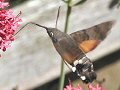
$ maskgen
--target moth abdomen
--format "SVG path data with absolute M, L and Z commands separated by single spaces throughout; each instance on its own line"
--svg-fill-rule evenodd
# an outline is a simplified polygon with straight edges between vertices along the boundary
M 89 58 L 87 58 L 86 56 L 82 58 L 82 59 L 74 61 L 72 70 L 74 71 L 72 72 L 76 72 L 78 76 L 79 76 L 84 83 L 88 83 L 91 82 L 96 79 L 96 73 L 94 72 L 93 65 Z

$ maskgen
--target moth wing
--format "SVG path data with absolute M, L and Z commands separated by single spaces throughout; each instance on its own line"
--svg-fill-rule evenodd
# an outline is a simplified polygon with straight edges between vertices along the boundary
M 94 26 L 87 29 L 81 30 L 70 34 L 70 35 L 75 41 L 78 45 L 80 49 L 81 49 L 86 53 L 90 52 L 92 50 L 97 47 L 100 42 L 105 39 L 105 38 L 112 27 L 115 21 L 107 21 L 109 22 L 105 22 Z

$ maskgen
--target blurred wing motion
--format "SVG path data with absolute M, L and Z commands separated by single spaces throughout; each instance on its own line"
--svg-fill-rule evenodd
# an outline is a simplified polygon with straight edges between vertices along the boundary
M 112 27 L 114 23 L 114 21 L 107 21 L 109 22 L 105 22 L 94 26 L 90 28 L 78 31 L 70 34 L 70 35 L 75 41 L 78 45 L 80 49 L 81 49 L 86 53 L 87 53 L 95 48 L 96 48 L 97 45 L 103 40 L 104 40 L 108 33 Z

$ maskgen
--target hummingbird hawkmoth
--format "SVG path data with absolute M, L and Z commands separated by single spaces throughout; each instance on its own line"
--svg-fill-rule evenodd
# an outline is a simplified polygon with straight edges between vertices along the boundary
M 112 21 L 108 21 L 94 26 L 90 28 L 82 30 L 75 32 L 74 32 L 69 35 L 65 33 L 60 31 L 59 29 L 55 28 L 50 28 L 43 26 L 40 25 L 35 23 L 31 23 L 36 25 L 38 25 L 37 26 L 45 28 L 47 32 L 53 43 L 53 44 L 57 51 L 64 60 L 64 61 L 70 69 L 71 68 L 73 72 L 76 72 L 79 77 L 80 75 L 81 80 L 86 83 L 92 82 L 95 78 L 96 80 L 96 73 L 94 71 L 93 65 L 91 61 L 85 54 L 91 51 L 97 47 L 100 43 L 100 42 L 104 40 L 107 35 L 108 31 L 111 29 L 114 22 Z
M 99 45 L 101 41 L 103 41 L 112 27 L 114 23 L 114 21 L 107 21 L 89 28 L 88 29 L 80 30 L 76 32 L 74 32 L 70 34 L 69 35 L 63 32 L 56 28 L 51 28 L 37 24 L 33 22 L 28 23 L 19 30 L 16 34 L 27 25 L 29 24 L 33 24 L 43 28 L 46 29 L 47 32 L 53 43 L 53 44 L 57 51 L 64 60 L 65 63 L 72 71 L 77 73 L 77 74 L 81 79 L 84 83 L 89 83 L 96 79 L 96 74 L 93 67 L 93 63 L 91 61 L 86 55 L 86 54 L 94 49 Z

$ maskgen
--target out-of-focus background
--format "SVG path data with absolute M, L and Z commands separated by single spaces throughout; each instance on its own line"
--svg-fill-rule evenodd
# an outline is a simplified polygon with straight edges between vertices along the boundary
M 12 90 L 16 88 L 19 90 L 57 90 L 60 73 L 60 68 L 61 58 L 57 52 L 56 51 L 52 43 L 45 30 L 39 27 L 32 25 L 28 25 L 19 33 L 15 36 L 16 40 L 12 43 L 12 47 L 8 49 L 5 53 L 1 53 L 3 54 L 3 56 L 0 62 L 0 90 Z M 120 35 L 120 8 L 118 8 L 117 9 L 119 0 L 87 0 L 84 4 L 73 7 L 70 19 L 70 22 L 68 34 L 69 34 L 76 31 L 87 28 L 100 23 L 111 20 L 116 20 L 116 23 L 111 30 L 110 34 L 107 37 L 95 50 L 87 54 L 88 57 L 93 61 L 94 65 L 96 71 L 98 76 L 97 80 L 100 81 L 105 80 L 102 84 L 106 89 L 107 90 L 120 90 Z M 22 26 L 28 22 L 31 21 L 35 22 L 39 24 L 44 25 L 48 27 L 55 27 L 55 23 L 57 14 L 57 10 L 59 6 L 61 6 L 60 15 L 58 23 L 58 27 L 62 32 L 64 29 L 66 9 L 66 4 L 61 0 L 8 0 L 12 2 L 11 3 L 13 10 L 16 15 L 21 11 L 22 11 L 22 15 L 20 17 L 23 19 Z M 86 87 L 78 78 L 75 73 L 70 72 L 70 71 L 66 66 L 66 74 L 65 85 L 68 84 L 68 79 L 70 78 L 73 82 L 74 80 L 74 85 L 78 84 L 78 83 L 83 86 Z

